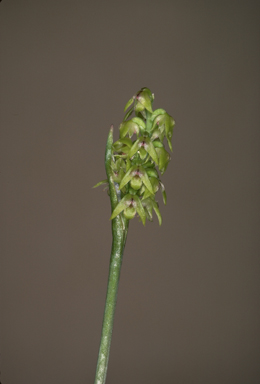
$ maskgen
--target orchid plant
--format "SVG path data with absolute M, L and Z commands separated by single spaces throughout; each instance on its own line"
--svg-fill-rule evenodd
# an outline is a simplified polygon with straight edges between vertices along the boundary
M 159 226 L 163 223 L 158 203 L 155 198 L 157 191 L 161 191 L 164 204 L 166 204 L 166 195 L 165 188 L 159 176 L 166 171 L 170 159 L 170 155 L 163 144 L 165 137 L 171 152 L 172 150 L 171 140 L 175 123 L 173 119 L 165 110 L 160 108 L 153 111 L 152 107 L 154 99 L 154 95 L 147 87 L 143 88 L 127 102 L 124 109 L 126 113 L 122 122 L 119 127 L 119 140 L 113 142 L 113 126 L 111 126 L 107 141 L 105 156 L 105 165 L 107 178 L 93 187 L 106 184 L 111 203 L 112 237 L 112 246 L 107 293 L 100 346 L 96 373 L 95 384 L 105 384 L 111 340 L 121 265 L 128 231 L 129 221 L 138 215 L 145 226 L 146 219 L 153 221 L 153 210 L 158 218 Z

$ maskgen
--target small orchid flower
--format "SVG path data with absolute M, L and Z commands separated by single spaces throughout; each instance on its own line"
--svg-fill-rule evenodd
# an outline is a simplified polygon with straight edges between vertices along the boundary
M 141 118 L 137 117 L 133 117 L 133 118 L 120 124 L 119 131 L 120 129 L 120 138 L 124 138 L 127 135 L 131 138 L 134 134 L 139 135 L 139 132 L 143 133 L 145 131 L 146 127 L 145 123 Z
M 135 165 L 130 168 L 121 181 L 119 188 L 122 189 L 130 180 L 130 183 L 131 187 L 135 190 L 137 190 L 141 188 L 141 187 L 143 183 L 152 195 L 153 193 L 153 188 L 150 181 L 146 171 L 145 170 L 142 166 L 138 165 Z
M 158 156 L 157 154 L 150 138 L 143 136 L 136 140 L 136 141 L 131 148 L 128 154 L 128 157 L 131 158 L 138 150 L 141 158 L 144 158 L 146 155 L 148 153 L 154 162 L 158 165 L 159 163 Z
M 153 121 L 152 130 L 153 130 L 157 127 L 158 127 L 160 132 L 165 134 L 170 150 L 172 151 L 172 147 L 171 140 L 173 132 L 173 128 L 175 124 L 175 122 L 171 116 L 167 113 L 166 112 L 162 114 L 159 114 L 155 117 Z
M 149 221 L 152 221 L 153 217 L 152 212 L 154 210 L 158 218 L 159 224 L 160 226 L 162 223 L 162 219 L 158 204 L 153 198 L 150 197 L 143 200 L 142 199 L 142 204 L 144 208 L 146 216 Z
M 135 217 L 136 213 L 138 213 L 143 223 L 143 225 L 145 225 L 146 217 L 146 215 L 143 207 L 141 201 L 138 196 L 129 194 L 126 194 L 120 201 L 117 205 L 112 214 L 110 218 L 111 221 L 113 219 L 123 211 L 124 215 L 126 219 L 132 219 Z
M 130 138 L 126 138 L 126 137 L 120 139 L 113 144 L 114 153 L 115 157 L 118 157 L 127 158 L 128 156 L 129 151 L 133 144 Z
M 125 164 L 122 158 L 118 158 L 115 162 L 111 162 L 112 177 L 113 177 L 114 182 L 119 183 L 120 183 L 123 178 L 125 174 Z
M 160 147 L 162 148 L 157 148 L 155 149 L 159 159 L 159 162 L 158 167 L 162 175 L 166 170 L 168 165 L 168 164 L 170 160 L 171 159 L 169 153 L 163 148 L 165 147 Z M 129 157 L 129 154 L 128 155 Z
M 147 110 L 151 113 L 153 112 L 152 109 L 152 102 L 154 97 L 153 96 L 151 92 L 148 88 L 142 88 L 140 92 L 136 95 L 136 99 L 137 101 L 135 105 L 135 112 L 138 113 L 138 112 L 142 112 L 146 109 Z

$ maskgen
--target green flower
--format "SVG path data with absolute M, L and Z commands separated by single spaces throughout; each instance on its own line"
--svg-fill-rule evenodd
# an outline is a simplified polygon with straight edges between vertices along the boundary
M 163 200 L 163 201 L 166 206 L 167 198 L 164 185 L 163 184 L 159 178 L 155 177 L 149 177 L 149 179 L 153 189 L 153 194 L 143 185 L 141 189 L 139 194 L 142 195 L 143 195 L 143 199 L 145 199 L 149 197 L 154 197 L 154 196 L 160 188 L 161 189 Z
M 168 165 L 168 164 L 170 160 L 171 159 L 169 154 L 165 149 L 164 147 L 160 148 L 157 148 L 155 149 L 159 159 L 159 163 L 158 167 L 162 175 L 166 170 Z M 129 157 L 129 154 L 128 155 Z
M 131 119 L 120 124 L 119 131 L 120 129 L 120 138 L 123 138 L 127 135 L 129 135 L 130 139 L 133 135 L 134 134 L 139 135 L 139 132 L 143 133 L 145 131 L 146 127 L 145 123 L 142 119 L 138 117 L 135 117 Z
M 153 198 L 149 197 L 147 198 L 142 200 L 142 204 L 144 208 L 146 216 L 149 221 L 152 221 L 153 219 L 153 210 L 154 210 L 156 214 L 160 225 L 162 224 L 162 219 L 158 204 Z
M 127 158 L 129 151 L 133 144 L 130 138 L 121 138 L 113 144 L 114 155 L 118 157 Z
M 135 142 L 131 148 L 128 154 L 128 157 L 131 158 L 138 150 L 141 158 L 142 159 L 144 159 L 146 157 L 147 153 L 151 156 L 152 160 L 158 165 L 159 163 L 158 156 L 153 145 L 151 140 L 147 137 L 143 136 L 138 139 Z
M 146 218 L 146 214 L 141 202 L 137 195 L 127 194 L 120 200 L 113 212 L 110 218 L 110 220 L 114 219 L 114 218 L 122 212 L 123 212 L 124 215 L 126 219 L 132 219 L 135 217 L 136 213 L 138 213 L 143 223 L 144 226 L 145 224 Z
M 173 119 L 169 114 L 165 112 L 166 113 L 160 114 L 159 114 L 155 117 L 153 122 L 152 129 L 153 130 L 158 126 L 160 132 L 165 134 L 170 150 L 172 151 L 172 147 L 171 140 L 173 132 L 173 128 L 175 124 L 174 120 Z
M 113 181 L 117 183 L 120 183 L 123 178 L 125 174 L 125 164 L 122 158 L 120 158 L 115 161 L 116 162 L 111 162 L 111 166 Z
M 135 110 L 136 113 L 144 111 L 145 109 L 149 111 L 151 113 L 153 112 L 152 107 L 153 96 L 151 92 L 148 88 L 142 88 L 140 92 L 136 95 L 136 99 Z
M 150 181 L 146 171 L 145 170 L 142 166 L 138 165 L 134 165 L 126 173 L 121 181 L 119 188 L 122 189 L 130 180 L 130 186 L 135 190 L 137 190 L 141 188 L 141 187 L 143 183 L 148 190 L 149 190 L 150 194 L 153 194 L 153 188 Z

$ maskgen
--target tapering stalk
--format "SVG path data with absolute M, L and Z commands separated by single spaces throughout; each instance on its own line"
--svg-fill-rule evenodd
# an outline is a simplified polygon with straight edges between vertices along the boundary
M 101 339 L 97 365 L 95 381 L 95 384 L 105 384 L 110 350 L 115 310 L 117 298 L 118 287 L 123 254 L 126 240 L 129 221 L 122 217 L 124 215 L 119 215 L 112 220 L 112 245 L 110 263 L 108 283 L 106 301 L 103 321 Z M 111 204 L 111 211 L 113 211 L 120 199 L 120 192 L 113 180 L 111 167 L 113 136 L 113 127 L 111 127 L 108 137 L 105 156 L 105 163 L 106 171 L 109 183 L 109 187 Z

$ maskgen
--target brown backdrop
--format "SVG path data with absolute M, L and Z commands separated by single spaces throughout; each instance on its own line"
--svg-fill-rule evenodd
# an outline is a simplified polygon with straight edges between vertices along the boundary
M 99 344 L 107 280 L 111 240 L 109 199 L 102 189 L 93 190 L 92 185 L 105 178 L 104 151 L 110 123 L 117 127 L 122 120 L 124 103 L 143 86 L 151 88 L 156 97 L 154 107 L 163 107 L 176 119 L 172 159 L 167 172 L 162 178 L 168 194 L 168 206 L 162 206 L 163 224 L 160 229 L 156 220 L 145 227 L 136 219 L 131 224 L 122 270 L 107 383 L 142 384 L 176 383 L 181 384 L 256 384 L 260 383 L 259 314 L 259 106 L 260 64 L 259 3 L 255 1 L 96 1 L 67 1 L 3 0 L 0 5 L 1 45 L 1 189 L 2 193 L 1 236 L 2 240 L 1 267 L 1 384 L 93 384 Z

